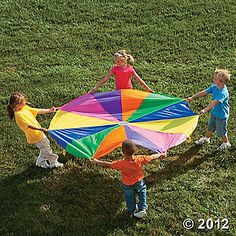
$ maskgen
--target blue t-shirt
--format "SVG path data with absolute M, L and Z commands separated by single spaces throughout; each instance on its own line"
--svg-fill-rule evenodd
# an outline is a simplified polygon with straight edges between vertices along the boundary
M 212 100 L 212 101 L 217 100 L 219 103 L 216 105 L 214 107 L 211 111 L 211 112 L 214 116 L 219 118 L 221 119 L 225 119 L 229 117 L 229 102 L 228 104 L 229 97 L 229 93 L 227 88 L 225 85 L 222 89 L 218 89 L 217 85 L 212 85 L 212 86 L 205 90 L 205 92 L 209 94 L 209 93 L 213 95 Z

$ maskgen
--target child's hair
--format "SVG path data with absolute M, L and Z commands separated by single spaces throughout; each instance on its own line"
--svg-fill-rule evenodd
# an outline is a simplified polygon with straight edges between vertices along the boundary
M 136 146 L 135 143 L 130 140 L 125 140 L 122 144 L 122 150 L 123 154 L 129 155 L 129 156 L 133 155 L 136 150 Z
M 24 94 L 20 92 L 14 92 L 11 96 L 8 103 L 7 108 L 7 112 L 10 119 L 13 119 L 14 115 L 14 113 L 16 105 L 17 105 L 23 102 L 24 100 L 27 101 L 27 96 Z
M 125 50 L 121 50 L 117 51 L 114 55 L 115 58 L 120 57 L 126 58 L 125 59 L 125 60 L 130 62 L 134 62 L 134 59 L 132 55 L 127 53 Z
M 216 68 L 214 72 L 214 76 L 216 76 L 221 82 L 226 83 L 230 80 L 231 75 L 229 71 L 227 70 L 222 69 L 218 69 Z

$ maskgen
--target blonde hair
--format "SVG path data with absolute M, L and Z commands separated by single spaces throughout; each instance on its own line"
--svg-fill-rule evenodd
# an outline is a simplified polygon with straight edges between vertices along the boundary
M 127 53 L 125 50 L 120 50 L 118 51 L 114 54 L 115 59 L 116 58 L 119 57 L 123 57 L 126 61 L 133 62 L 134 62 L 134 59 L 132 55 Z
M 27 96 L 24 94 L 20 92 L 14 92 L 11 96 L 8 103 L 7 108 L 7 112 L 10 119 L 13 119 L 14 115 L 14 113 L 16 106 L 24 101 L 24 100 L 27 101 Z
M 214 72 L 214 77 L 217 77 L 221 82 L 226 83 L 230 80 L 231 75 L 229 71 L 228 70 L 220 69 L 216 68 Z

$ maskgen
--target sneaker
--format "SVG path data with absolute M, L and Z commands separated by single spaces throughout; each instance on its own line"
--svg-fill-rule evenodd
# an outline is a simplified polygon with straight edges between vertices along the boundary
M 135 210 L 131 213 L 129 213 L 130 217 L 133 217 L 134 215 L 134 213 L 138 212 L 138 205 L 136 203 Z
M 46 161 L 46 160 L 39 158 L 38 158 L 35 165 L 42 168 L 46 168 L 45 169 L 49 168 L 49 166 L 47 162 Z
M 49 165 L 50 163 L 50 168 L 58 167 L 62 167 L 65 165 L 62 163 L 58 162 L 58 155 L 54 154 L 52 154 L 48 157 Z
M 47 169 L 50 167 L 48 163 L 45 161 L 40 164 L 42 165 L 39 165 L 39 167 Z
M 134 217 L 139 218 L 139 219 L 144 217 L 146 214 L 146 210 L 145 209 L 140 211 L 134 213 L 134 215 L 133 213 Z
M 227 143 L 222 143 L 217 149 L 218 151 L 225 150 L 231 147 L 231 146 L 230 142 L 225 142 Z
M 201 138 L 197 141 L 194 143 L 197 145 L 202 145 L 206 143 L 206 144 L 210 143 L 210 138 L 203 137 Z
M 64 164 L 57 161 L 53 162 L 50 163 L 50 168 L 59 167 L 63 167 L 64 165 Z

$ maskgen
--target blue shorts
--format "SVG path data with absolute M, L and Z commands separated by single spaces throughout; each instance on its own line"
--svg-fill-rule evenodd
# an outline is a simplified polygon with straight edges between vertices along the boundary
M 226 136 L 227 134 L 227 123 L 228 119 L 226 118 L 227 119 L 222 119 L 218 118 L 211 114 L 210 120 L 208 122 L 208 130 L 213 132 L 216 131 L 218 136 L 223 137 L 221 136 Z

